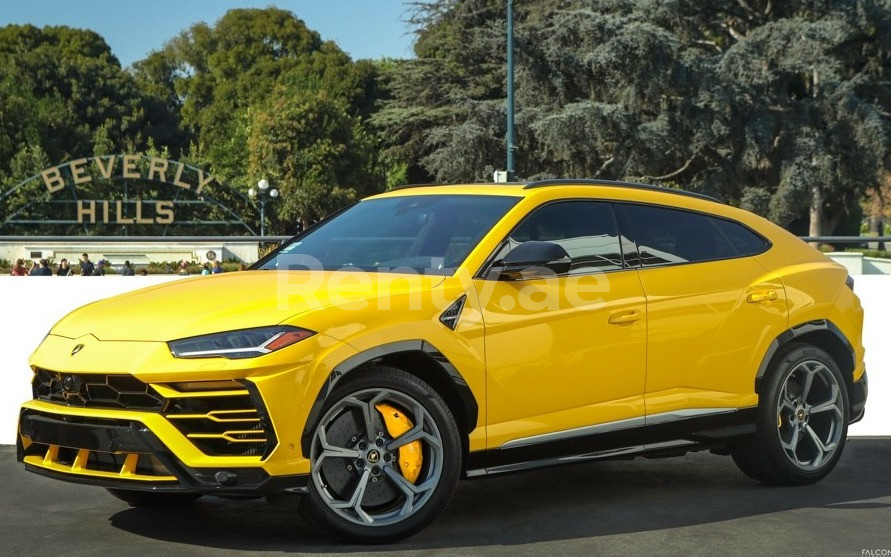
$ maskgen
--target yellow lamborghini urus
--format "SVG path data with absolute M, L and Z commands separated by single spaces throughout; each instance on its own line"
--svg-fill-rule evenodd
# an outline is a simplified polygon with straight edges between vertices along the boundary
M 731 456 L 745 474 L 768 484 L 809 484 L 826 476 L 842 456 L 848 425 L 863 416 L 867 392 L 861 337 L 863 311 L 846 271 L 803 242 L 764 219 L 701 195 L 637 184 L 576 180 L 503 185 L 409 187 L 368 198 L 299 234 L 245 272 L 179 280 L 86 305 L 58 322 L 31 357 L 33 398 L 22 406 L 18 430 L 18 458 L 29 471 L 53 478 L 100 486 L 133 506 L 185 504 L 202 495 L 301 497 L 300 509 L 324 529 L 357 542 L 390 542 L 421 530 L 445 508 L 459 480 L 569 462 L 634 455 L 670 456 L 700 449 Z

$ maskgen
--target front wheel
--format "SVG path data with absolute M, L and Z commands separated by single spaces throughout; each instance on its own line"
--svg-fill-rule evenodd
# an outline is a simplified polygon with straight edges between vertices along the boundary
M 756 434 L 739 442 L 732 450 L 733 459 L 744 473 L 762 482 L 780 485 L 802 485 L 819 481 L 834 468 L 844 448 L 849 420 L 848 397 L 845 381 L 834 359 L 822 349 L 810 345 L 794 344 L 787 348 L 773 363 L 765 376 L 758 409 Z
M 322 417 L 312 431 L 310 455 L 311 479 L 307 501 L 300 507 L 308 517 L 336 535 L 351 541 L 363 543 L 382 543 L 404 538 L 422 529 L 444 509 L 455 489 L 460 468 L 461 446 L 454 418 L 442 398 L 425 382 L 399 369 L 382 366 L 373 366 L 353 372 L 354 376 L 334 390 L 324 408 Z

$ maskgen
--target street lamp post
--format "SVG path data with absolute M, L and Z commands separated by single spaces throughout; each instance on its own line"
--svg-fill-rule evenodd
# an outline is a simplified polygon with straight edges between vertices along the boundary
M 507 104 L 506 143 L 507 151 L 506 155 L 507 177 L 507 181 L 511 182 L 516 179 L 515 172 L 515 151 L 514 106 L 514 29 L 513 0 L 507 0 Z
M 275 188 L 271 188 L 269 183 L 265 178 L 258 181 L 256 189 L 252 187 L 248 191 L 249 197 L 256 199 L 260 204 L 260 236 L 265 236 L 265 207 L 266 203 L 279 196 L 279 191 Z

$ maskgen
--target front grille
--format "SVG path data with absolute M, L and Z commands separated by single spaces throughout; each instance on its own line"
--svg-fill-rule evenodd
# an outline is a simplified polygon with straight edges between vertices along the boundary
M 25 451 L 24 461 L 29 464 L 59 472 L 118 479 L 142 481 L 176 481 L 176 479 L 154 455 L 138 453 L 111 453 L 87 449 L 82 449 L 35 443 L 31 443 Z
M 244 386 L 233 380 L 228 388 L 219 381 L 206 383 L 211 390 L 201 389 L 202 382 L 188 383 L 190 391 L 179 391 L 175 387 L 182 384 L 158 385 L 159 390 L 168 394 L 166 398 L 151 386 L 130 375 L 112 374 L 64 374 L 37 368 L 33 384 L 34 398 L 52 403 L 87 408 L 107 408 L 159 412 L 166 418 L 202 452 L 211 456 L 263 456 L 275 443 L 275 436 L 264 411 L 259 411 L 254 399 L 260 400 L 256 391 L 253 398 Z
M 230 396 L 207 396 L 171 399 L 171 404 L 164 414 L 171 423 L 205 454 L 216 456 L 260 456 L 264 454 L 272 437 L 271 431 L 248 394 L 234 394 Z
M 148 385 L 130 375 L 116 374 L 63 374 L 43 369 L 37 369 L 32 385 L 34 398 L 52 403 L 91 408 L 111 408 L 159 412 L 163 408 L 165 400 Z
M 177 482 L 176 478 L 158 458 L 141 448 L 134 448 L 132 440 L 117 437 L 109 430 L 130 428 L 134 425 L 128 421 L 73 417 L 62 417 L 28 411 L 22 414 L 20 421 L 20 459 L 32 466 L 53 472 L 105 479 L 144 482 Z M 99 439 L 106 441 L 117 440 L 116 446 L 105 449 Z M 28 417 L 44 421 L 29 422 Z M 85 429 L 92 434 L 83 435 Z M 73 429 L 66 429 L 63 425 L 68 425 Z

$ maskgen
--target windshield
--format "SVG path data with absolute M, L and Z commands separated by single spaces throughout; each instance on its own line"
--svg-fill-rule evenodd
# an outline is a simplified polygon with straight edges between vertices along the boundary
M 516 197 L 468 195 L 424 195 L 374 199 L 361 202 L 334 217 L 330 220 L 285 244 L 267 260 L 260 263 L 256 268 L 265 270 L 286 269 L 358 270 L 388 272 L 411 272 L 436 275 L 451 275 L 472 249 L 492 227 L 520 199 Z

